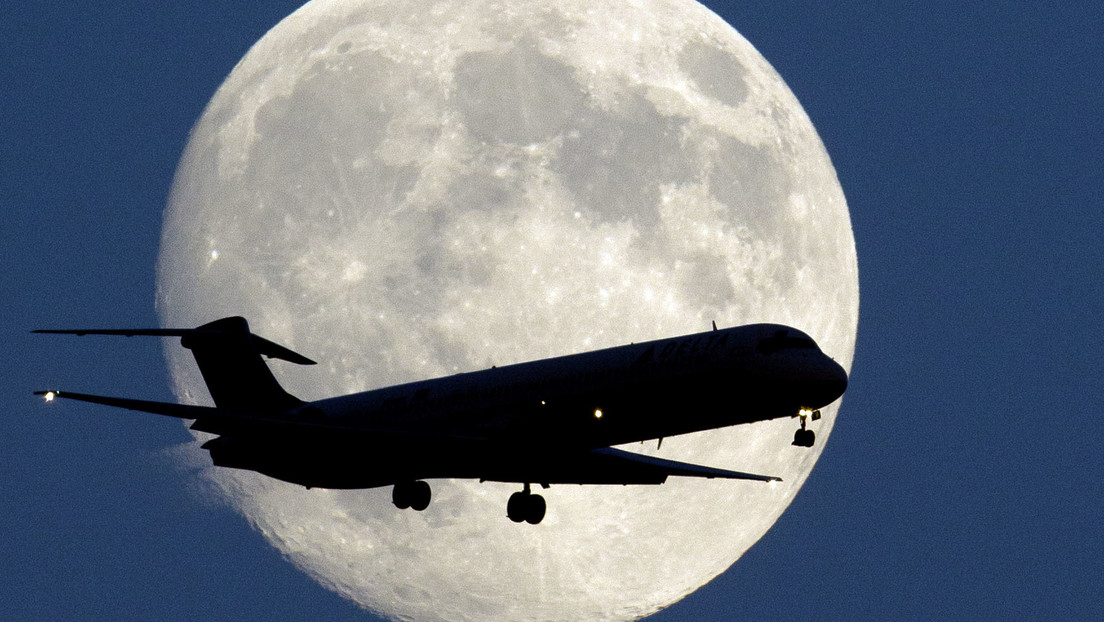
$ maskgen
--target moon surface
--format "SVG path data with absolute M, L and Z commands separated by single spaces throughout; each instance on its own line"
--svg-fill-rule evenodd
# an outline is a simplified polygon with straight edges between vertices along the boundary
M 245 315 L 256 332 L 321 362 L 313 368 L 272 362 L 273 372 L 291 393 L 308 400 L 485 367 L 706 330 L 710 326 L 770 321 L 803 329 L 849 370 L 858 315 L 857 263 L 847 205 L 827 153 L 797 100 L 761 55 L 722 19 L 692 0 L 312 1 L 278 24 L 248 52 L 221 86 L 196 125 L 179 166 L 165 217 L 158 273 L 157 304 L 163 325 L 194 326 L 226 315 Z M 782 476 L 781 485 L 673 478 L 661 486 L 555 486 L 544 492 L 549 512 L 540 526 L 514 524 L 505 517 L 506 500 L 518 485 L 432 480 L 433 503 L 422 513 L 393 508 L 389 488 L 360 491 L 307 490 L 253 473 L 209 467 L 199 439 L 191 445 L 203 482 L 242 513 L 287 558 L 324 585 L 381 616 L 418 620 L 622 620 L 638 618 L 679 600 L 733 564 L 779 518 L 811 471 L 836 417 L 834 405 L 815 426 L 819 443 L 811 450 L 790 446 L 795 420 L 767 422 L 666 439 L 626 449 L 719 467 Z M 177 395 L 185 403 L 210 403 L 189 353 L 171 343 L 165 347 Z

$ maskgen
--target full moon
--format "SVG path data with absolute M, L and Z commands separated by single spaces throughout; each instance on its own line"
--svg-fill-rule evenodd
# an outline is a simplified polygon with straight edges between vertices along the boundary
M 799 103 L 763 57 L 722 19 L 692 0 L 313 0 L 282 21 L 254 45 L 221 86 L 194 128 L 178 170 L 165 216 L 158 272 L 157 305 L 163 325 L 189 327 L 231 314 L 247 316 L 254 331 L 317 360 L 317 367 L 270 364 L 288 392 L 308 400 L 498 365 L 707 330 L 711 323 L 779 322 L 804 330 L 850 370 L 858 316 L 857 263 L 847 205 L 827 153 Z M 505 517 L 506 500 L 520 485 L 432 480 L 433 502 L 425 512 L 396 510 L 388 488 L 357 491 L 308 490 L 249 472 L 203 467 L 199 476 L 293 563 L 332 590 L 385 617 L 419 620 L 629 620 L 647 615 L 684 597 L 729 567 L 772 526 L 805 481 L 828 438 L 838 408 L 825 409 L 812 450 L 790 446 L 797 420 L 771 421 L 627 446 L 629 450 L 718 467 L 781 476 L 782 484 L 672 478 L 662 486 L 555 486 L 544 492 L 549 512 L 541 525 L 515 524 Z M 173 344 L 165 348 L 177 396 L 184 403 L 210 403 L 190 354 Z M 199 436 L 189 448 L 208 465 Z

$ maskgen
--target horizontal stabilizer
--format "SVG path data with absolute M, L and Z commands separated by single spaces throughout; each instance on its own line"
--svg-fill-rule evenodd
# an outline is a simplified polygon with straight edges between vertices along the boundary
M 264 356 L 283 360 L 302 365 L 315 365 L 314 361 L 285 347 L 250 332 L 244 318 L 232 317 L 217 321 L 197 328 L 185 329 L 155 329 L 151 328 L 135 329 L 58 329 L 34 330 L 33 333 L 46 334 L 70 334 L 79 336 L 92 335 L 176 337 L 181 337 L 184 345 L 188 347 L 188 340 L 200 339 L 239 338 L 245 335 L 255 352 Z
M 33 392 L 49 401 L 57 399 L 68 399 L 196 421 L 191 429 L 218 434 L 223 434 L 246 428 L 254 430 L 282 431 L 301 434 L 322 433 L 340 433 L 346 438 L 358 434 L 371 435 L 390 434 L 397 438 L 421 436 L 413 432 L 397 432 L 387 429 L 375 429 L 362 426 L 351 427 L 343 424 L 335 424 L 322 420 L 307 420 L 293 413 L 281 416 L 269 416 L 220 408 L 95 395 L 56 390 Z
M 670 476 L 694 477 L 711 479 L 716 478 L 749 480 L 767 482 L 782 481 L 780 477 L 762 475 L 721 469 L 649 456 L 607 447 L 592 450 L 591 453 L 600 455 L 622 462 L 634 464 L 644 469 L 652 469 Z

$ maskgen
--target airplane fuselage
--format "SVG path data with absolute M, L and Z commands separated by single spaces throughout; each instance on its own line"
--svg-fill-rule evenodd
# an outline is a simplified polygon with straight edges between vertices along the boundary
M 348 430 L 345 443 L 330 430 L 314 439 L 300 429 L 287 438 L 251 439 L 247 446 L 231 437 L 221 453 L 217 443 L 211 448 L 216 464 L 251 468 L 281 479 L 318 487 L 357 488 L 387 485 L 406 480 L 467 477 L 496 481 L 551 483 L 605 483 L 592 474 L 609 470 L 592 468 L 592 449 L 795 415 L 802 408 L 817 409 L 837 399 L 846 386 L 846 373 L 805 334 L 785 326 L 761 324 L 737 327 L 482 370 L 310 402 L 286 414 L 291 418 L 319 421 Z M 286 451 L 312 455 L 289 467 Z M 388 429 L 383 438 L 355 432 Z

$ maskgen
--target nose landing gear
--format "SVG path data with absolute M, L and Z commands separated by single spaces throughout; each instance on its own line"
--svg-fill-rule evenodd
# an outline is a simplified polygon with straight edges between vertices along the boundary
M 798 411 L 798 416 L 800 420 L 800 429 L 795 432 L 792 445 L 802 447 L 813 447 L 815 440 L 815 433 L 807 427 L 809 420 L 815 421 L 821 419 L 821 414 L 819 410 L 815 410 L 803 408 Z
M 511 521 L 518 523 L 525 522 L 534 525 L 539 524 L 544 518 L 546 511 L 546 502 L 542 496 L 531 493 L 530 484 L 526 483 L 523 490 L 512 494 L 507 505 L 507 514 Z

